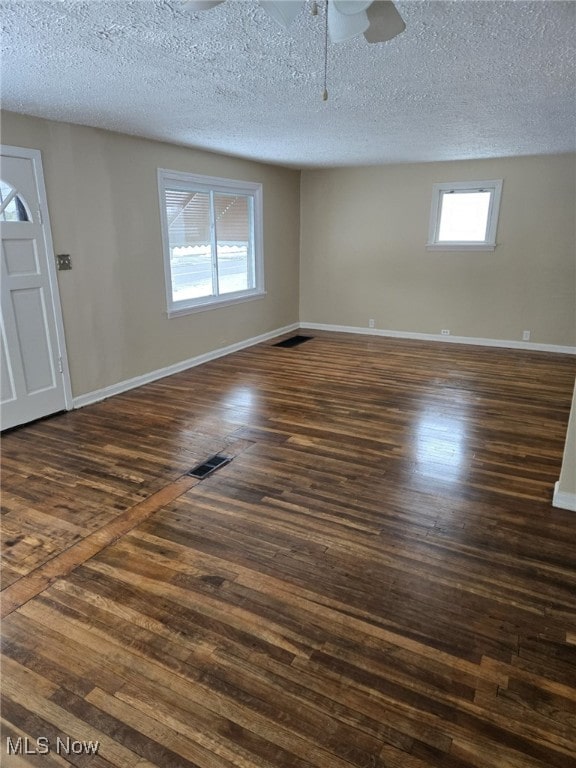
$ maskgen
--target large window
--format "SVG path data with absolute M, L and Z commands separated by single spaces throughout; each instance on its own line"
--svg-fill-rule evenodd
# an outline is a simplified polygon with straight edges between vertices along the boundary
M 502 180 L 458 182 L 441 183 L 433 185 L 433 192 L 428 245 L 428 250 L 494 250 L 496 243 L 496 235 L 502 184 Z
M 261 184 L 194 175 L 159 169 L 158 174 L 164 248 L 164 258 L 168 314 L 172 316 L 224 304 L 255 298 L 264 294 L 262 251 L 262 189 Z

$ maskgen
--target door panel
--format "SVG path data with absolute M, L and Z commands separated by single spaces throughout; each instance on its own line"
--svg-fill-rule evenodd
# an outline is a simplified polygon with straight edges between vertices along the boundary
M 0 341 L 1 347 L 0 352 L 1 358 L 0 362 L 1 366 L 0 371 L 0 397 L 2 403 L 8 403 L 15 399 L 15 390 L 12 371 L 7 353 L 7 345 L 3 323 L 0 332 Z
M 39 267 L 34 240 L 23 240 L 13 239 L 11 240 L 7 238 L 2 242 L 7 274 L 13 276 L 39 274 Z
M 59 301 L 53 258 L 39 152 L 3 146 L 0 161 L 1 197 L 0 205 L 2 342 L 1 359 L 1 428 L 6 429 L 69 407 L 67 369 L 65 365 Z M 10 202 L 11 197 L 26 209 L 26 215 L 18 217 L 15 204 Z
M 20 346 L 26 394 L 30 395 L 56 386 L 54 367 L 52 362 L 50 340 L 47 332 L 48 324 L 43 288 L 29 288 L 12 291 L 12 302 L 16 329 Z

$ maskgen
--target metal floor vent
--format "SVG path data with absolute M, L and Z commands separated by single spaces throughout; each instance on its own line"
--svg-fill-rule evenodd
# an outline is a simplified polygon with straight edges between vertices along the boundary
M 233 458 L 219 455 L 214 455 L 206 461 L 190 470 L 187 474 L 194 477 L 200 478 L 204 478 L 220 468 L 231 462 Z
M 315 337 L 310 336 L 300 335 L 296 335 L 272 345 L 278 347 L 292 347 L 297 346 L 305 342 L 314 338 Z

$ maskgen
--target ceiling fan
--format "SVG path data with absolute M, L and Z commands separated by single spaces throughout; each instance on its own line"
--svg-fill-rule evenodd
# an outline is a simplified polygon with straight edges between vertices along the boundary
M 342 42 L 361 35 L 370 43 L 379 43 L 388 41 L 404 31 L 405 23 L 391 0 L 326 0 L 327 12 L 327 26 L 328 34 L 332 42 Z M 290 25 L 305 4 L 306 0 L 259 0 L 259 3 L 272 18 L 286 28 Z M 185 0 L 183 4 L 184 8 L 193 12 L 207 10 L 221 4 L 225 0 Z M 312 2 L 313 13 L 317 4 Z

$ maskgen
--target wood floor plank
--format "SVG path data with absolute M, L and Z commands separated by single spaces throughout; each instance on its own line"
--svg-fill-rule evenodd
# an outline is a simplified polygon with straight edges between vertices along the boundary
M 3 740 L 67 737 L 102 741 L 98 756 L 2 754 L 2 765 L 111 768 L 576 768 L 576 559 L 573 546 L 574 514 L 551 507 L 552 490 L 559 474 L 576 367 L 572 356 L 315 332 L 305 346 L 285 350 L 267 342 L 77 411 L 10 432 L 3 439 Z M 217 451 L 234 457 L 232 462 L 201 482 L 183 473 Z
M 56 579 L 65 575 L 130 530 L 147 517 L 197 483 L 197 479 L 190 477 L 183 477 L 154 494 L 149 498 L 118 516 L 110 523 L 93 533 L 89 534 L 79 542 L 46 562 L 17 582 L 9 586 L 3 591 L 1 613 L 2 618 L 45 589 Z

